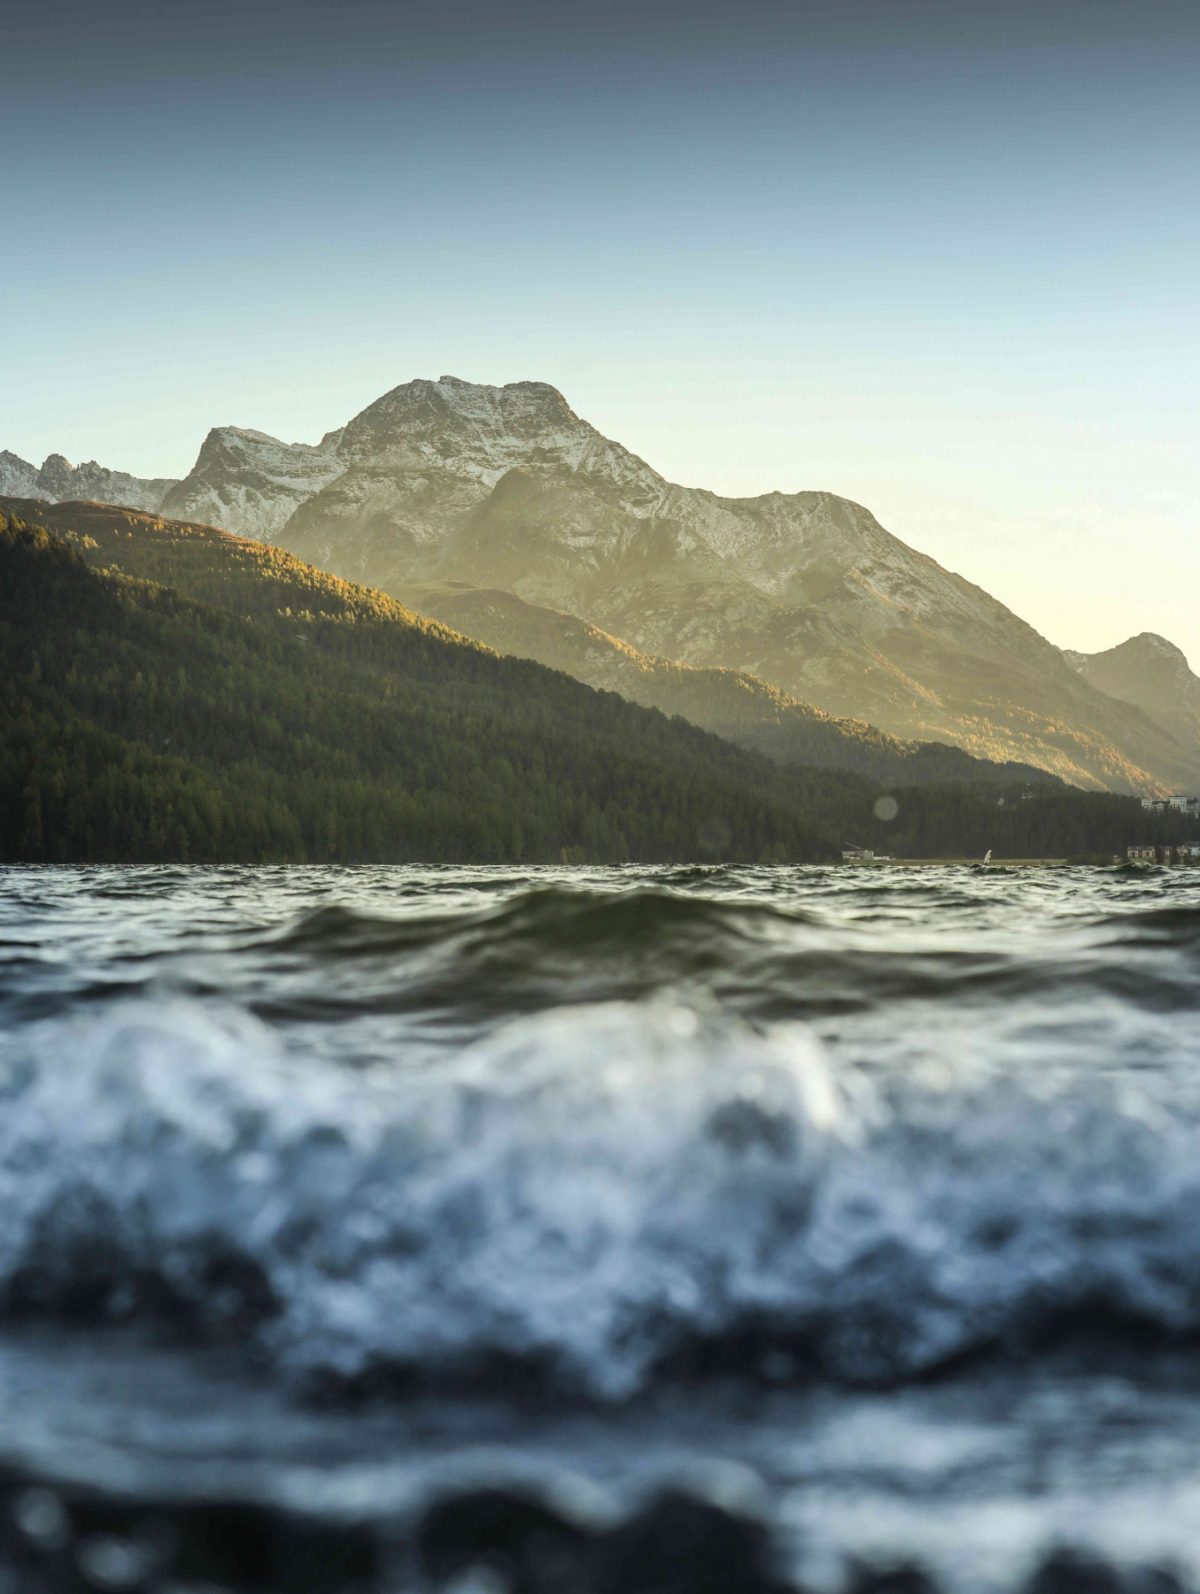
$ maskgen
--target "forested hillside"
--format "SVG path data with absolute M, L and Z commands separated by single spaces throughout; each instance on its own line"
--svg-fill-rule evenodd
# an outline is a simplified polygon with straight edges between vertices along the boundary
M 955 745 L 894 738 L 863 721 L 831 716 L 745 672 L 682 663 L 652 655 L 573 615 L 529 603 L 511 593 L 453 583 L 426 583 L 407 586 L 402 596 L 426 613 L 502 652 L 559 668 L 594 686 L 616 691 L 629 700 L 679 715 L 725 739 L 766 754 L 780 764 L 852 770 L 875 781 L 903 787 L 955 782 L 1059 784 L 1057 777 L 1031 765 L 976 759 Z
M 498 652 L 533 660 L 671 716 L 676 714 L 724 738 L 767 754 L 777 762 L 854 770 L 875 780 L 903 785 L 970 781 L 997 782 L 1025 780 L 1057 784 L 1056 778 L 1030 766 L 988 763 L 949 745 L 902 742 L 862 722 L 834 719 L 749 676 L 728 670 L 705 669 L 653 657 L 571 616 L 538 608 L 504 592 L 432 584 L 414 587 L 410 598 L 429 619 L 420 622 L 439 634 L 472 637 Z M 196 599 L 245 614 L 306 616 L 313 613 L 400 618 L 407 624 L 419 623 L 412 610 L 381 592 L 347 583 L 275 547 L 212 528 L 100 504 L 0 499 L 23 520 L 71 535 L 89 563 L 172 586 Z
M 1142 813 L 1136 800 L 1007 777 L 904 788 L 843 770 L 782 768 L 693 727 L 528 661 L 500 657 L 381 593 L 339 580 L 275 548 L 206 528 L 97 505 L 26 505 L 59 528 L 52 533 L 0 515 L 0 858 L 41 860 L 346 861 L 782 861 L 822 859 L 849 842 L 907 856 L 1108 854 L 1138 840 L 1188 840 L 1188 820 Z
M 289 586 L 304 610 L 278 609 L 279 589 L 256 575 L 241 583 L 220 561 L 236 561 L 243 546 L 231 539 L 196 540 L 191 551 L 208 550 L 208 574 L 239 603 L 237 616 L 155 584 L 90 568 L 65 539 L 5 517 L 0 539 L 0 857 L 40 860 L 549 860 L 810 859 L 832 850 L 780 772 L 704 733 L 531 664 L 499 658 L 388 600 L 289 562 Z

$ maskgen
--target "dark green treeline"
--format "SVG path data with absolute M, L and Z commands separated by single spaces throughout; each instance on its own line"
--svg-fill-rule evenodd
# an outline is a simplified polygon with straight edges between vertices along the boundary
M 334 611 L 284 612 L 225 573 L 226 597 L 237 586 L 238 616 L 143 580 L 90 569 L 66 540 L 5 517 L 0 538 L 0 858 L 39 861 L 671 861 L 723 857 L 775 861 L 822 858 L 830 848 L 782 773 L 700 731 L 528 663 L 501 658 L 360 589 L 348 588 Z M 220 540 L 207 557 L 221 560 Z
M 1134 842 L 1193 840 L 1183 817 L 1145 814 L 1135 799 L 1078 791 L 1050 778 L 954 781 L 894 791 L 896 814 L 881 820 L 874 807 L 887 788 L 860 774 L 817 767 L 783 768 L 654 710 L 639 708 L 529 661 L 499 657 L 379 592 L 341 581 L 275 548 L 219 532 L 104 505 L 26 505 L 0 519 L 0 858 L 40 861 L 352 861 L 545 862 L 807 861 L 831 857 L 846 843 L 909 856 L 1108 856 Z M 41 511 L 59 528 L 52 534 L 24 523 Z

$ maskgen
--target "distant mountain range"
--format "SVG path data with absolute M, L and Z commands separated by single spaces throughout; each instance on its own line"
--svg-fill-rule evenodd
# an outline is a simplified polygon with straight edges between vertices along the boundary
M 39 469 L 8 450 L 0 451 L 0 496 L 43 499 L 50 502 L 92 500 L 146 510 L 158 510 L 176 481 L 170 478 L 145 479 L 105 468 L 93 461 L 74 467 L 60 454 L 50 454 Z
M 735 500 L 669 483 L 644 462 L 578 417 L 556 389 L 534 381 L 489 388 L 447 377 L 398 386 L 315 446 L 282 443 L 261 433 L 224 427 L 210 433 L 190 474 L 141 506 L 277 542 L 312 563 L 415 602 L 418 587 L 448 593 L 452 583 L 519 598 L 531 609 L 509 608 L 504 623 L 508 650 L 543 658 L 550 612 L 579 620 L 651 659 L 754 677 L 792 701 L 834 717 L 868 722 L 901 741 L 950 742 L 982 758 L 1036 765 L 1081 785 L 1143 791 L 1200 787 L 1200 742 L 1184 723 L 1105 686 L 988 594 L 893 537 L 861 506 L 821 491 Z M 121 487 L 77 494 L 118 503 Z M 0 455 L 9 476 L 33 467 Z M 85 465 L 98 481 L 135 482 Z M 42 484 L 19 496 L 65 497 Z

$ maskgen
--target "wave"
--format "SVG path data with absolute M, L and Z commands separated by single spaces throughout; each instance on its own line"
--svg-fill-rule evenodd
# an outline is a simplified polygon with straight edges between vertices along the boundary
M 1108 997 L 1156 1011 L 1181 1011 L 1195 1004 L 1194 951 L 1200 931 L 1200 912 L 1186 905 L 1081 917 L 1074 942 L 1014 950 L 981 937 L 994 906 L 990 893 L 970 895 L 949 882 L 851 886 L 825 894 L 837 904 L 822 911 L 817 899 L 781 902 L 757 896 L 751 871 L 739 890 L 718 898 L 668 884 L 677 870 L 656 882 L 603 891 L 544 886 L 517 892 L 497 903 L 404 916 L 369 912 L 343 905 L 323 906 L 278 926 L 242 932 L 235 942 L 244 967 L 256 968 L 262 993 L 253 1004 L 260 1015 L 275 1020 L 417 1012 L 471 1022 L 542 1010 L 551 1005 L 638 999 L 654 992 L 704 989 L 756 1020 L 872 1009 L 893 1001 L 969 1002 L 1001 1009 L 1024 997 L 1040 997 L 1051 983 L 1063 1000 Z M 897 921 L 903 930 L 935 924 L 943 937 L 936 958 L 925 941 L 879 935 Z M 848 915 L 841 896 L 854 900 Z
M 165 1315 L 196 1334 L 246 1337 L 276 1374 L 301 1386 L 344 1389 L 416 1377 L 427 1383 L 526 1378 L 536 1387 L 612 1402 L 715 1367 L 737 1377 L 875 1384 L 922 1378 L 972 1355 L 1025 1356 L 1084 1323 L 1094 1337 L 1137 1323 L 1151 1339 L 1182 1341 L 1200 1333 L 1200 1256 L 1193 1225 L 1200 1188 L 1200 1103 L 1173 1087 L 1075 1072 L 1038 1079 L 897 1077 L 882 1081 L 831 1059 L 808 1031 L 794 1023 L 757 1028 L 672 1003 L 608 1003 L 522 1018 L 426 1070 L 345 1072 L 317 1066 L 242 1012 L 150 998 L 32 1027 L 6 1045 L 0 1082 L 0 1303 L 7 1314 Z
M 278 927 L 252 932 L 239 942 L 240 953 L 257 961 L 265 996 L 259 1014 L 275 1019 L 344 1013 L 424 1012 L 471 1020 L 537 1011 L 555 1002 L 589 1002 L 638 997 L 671 984 L 748 981 L 756 967 L 775 952 L 815 934 L 815 917 L 803 909 L 750 900 L 722 901 L 658 887 L 640 886 L 600 893 L 553 886 L 521 891 L 496 904 L 403 917 L 361 911 L 341 905 L 325 906 Z
M 1097 882 L 1096 870 L 1080 880 L 977 877 L 965 868 L 885 872 L 713 868 L 607 871 L 569 884 L 544 872 L 499 871 L 478 877 L 458 871 L 294 871 L 196 870 L 99 871 L 62 880 L 66 904 L 77 898 L 81 913 L 113 896 L 147 899 L 133 933 L 116 944 L 89 942 L 84 922 L 82 946 L 149 982 L 163 974 L 183 990 L 218 992 L 232 973 L 243 989 L 256 984 L 260 1011 L 275 1019 L 323 1014 L 464 1007 L 487 1014 L 532 1011 L 554 1001 L 618 999 L 692 981 L 741 990 L 747 1011 L 756 989 L 767 997 L 764 1014 L 777 1009 L 779 992 L 829 990 L 835 1006 L 878 1000 L 880 980 L 889 997 L 962 989 L 981 999 L 1007 981 L 1003 999 L 1056 978 L 1135 1000 L 1144 980 L 1172 982 L 1179 970 L 1190 985 L 1200 920 L 1193 885 Z M 1045 917 L 1063 911 L 1062 934 L 1015 946 L 994 933 L 1006 918 Z M 61 960 L 47 969 L 43 987 L 52 996 L 72 996 L 73 962 Z M 1125 949 L 1163 955 L 1131 981 Z M 24 900 L 7 902 L 12 923 L 29 918 Z M 63 871 L 41 871 L 39 883 L 58 885 Z M 0 994 L 24 1012 L 18 990 Z M 167 967 L 163 936 L 177 962 Z M 98 940 L 105 925 L 92 908 Z
M 427 914 L 412 919 L 365 913 L 339 904 L 320 908 L 256 941 L 280 951 L 298 950 L 323 956 L 366 957 L 453 942 L 457 948 L 485 948 L 494 944 L 517 957 L 544 949 L 553 952 L 617 949 L 623 953 L 668 947 L 686 938 L 739 937 L 815 922 L 805 911 L 765 903 L 723 900 L 640 886 L 606 893 L 549 887 L 524 891 L 495 906 L 468 913 Z

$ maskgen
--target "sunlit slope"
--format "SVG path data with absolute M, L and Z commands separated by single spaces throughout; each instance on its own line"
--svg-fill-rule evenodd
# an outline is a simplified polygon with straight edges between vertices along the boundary
M 173 586 L 195 598 L 248 614 L 309 613 L 388 616 L 442 635 L 473 638 L 500 653 L 530 659 L 602 689 L 691 722 L 784 763 L 853 770 L 880 781 L 909 785 L 934 780 L 1007 780 L 1047 778 L 1039 770 L 974 761 L 955 748 L 906 744 L 864 723 L 834 719 L 749 676 L 730 671 L 694 667 L 651 656 L 570 615 L 544 609 L 497 590 L 481 592 L 458 585 L 417 584 L 407 590 L 408 606 L 378 590 L 343 581 L 277 548 L 214 528 L 116 509 L 97 503 L 54 504 L 11 499 L 1 501 L 27 521 L 87 535 L 97 546 L 83 550 L 91 562 Z
M 1188 820 L 1145 816 L 1134 799 L 1002 775 L 900 788 L 846 769 L 778 765 L 706 733 L 527 661 L 502 657 L 381 593 L 346 583 L 275 548 L 215 530 L 94 504 L 32 505 L 59 528 L 56 580 L 76 591 L 69 604 L 4 579 L 7 728 L 25 723 L 22 742 L 0 748 L 10 814 L 40 794 L 46 838 L 77 834 L 81 809 L 96 834 L 120 837 L 121 804 L 107 790 L 123 765 L 90 753 L 81 770 L 55 748 L 67 723 L 120 741 L 129 758 L 164 760 L 209 806 L 197 840 L 186 824 L 187 857 L 538 859 L 772 860 L 828 856 L 833 844 L 855 843 L 909 856 L 1108 854 L 1134 840 L 1182 840 Z M 154 814 L 160 851 L 164 805 L 150 781 L 131 779 L 129 800 Z M 101 592 L 108 605 L 80 624 Z M 876 809 L 890 787 L 897 798 Z
M 0 636 L 3 856 L 56 859 L 575 860 L 808 859 L 832 850 L 783 770 L 697 730 L 528 662 L 501 658 L 386 597 L 339 581 L 260 544 L 129 512 L 76 504 L 58 512 L 71 537 L 6 521 L 0 537 Z
M 529 658 L 567 672 L 595 687 L 616 691 L 632 701 L 685 717 L 725 738 L 768 754 L 782 764 L 854 770 L 878 780 L 904 786 L 949 781 L 1051 780 L 1051 776 L 1033 766 L 975 759 L 953 745 L 907 741 L 891 736 L 862 721 L 827 715 L 745 672 L 686 664 L 650 654 L 575 616 L 530 603 L 498 588 L 482 589 L 459 583 L 416 583 L 403 590 L 413 606 L 504 653 Z
M 866 508 L 829 492 L 770 493 L 740 500 L 673 483 L 573 412 L 560 392 L 541 382 L 492 387 L 446 378 L 402 384 L 372 404 L 337 434 L 342 473 L 302 502 L 274 539 L 328 569 L 402 593 L 412 581 L 455 581 L 508 591 L 532 603 L 574 614 L 653 655 L 752 674 L 834 716 L 865 720 L 900 738 L 952 742 L 978 757 L 1034 763 L 1080 785 L 1151 791 L 1200 782 L 1200 757 L 1134 709 L 1099 692 L 1071 668 L 1059 649 L 987 592 L 891 535 Z
M 1134 706 L 1146 717 L 1162 726 L 1181 745 L 1200 757 L 1200 679 L 1193 673 L 1183 652 L 1166 638 L 1153 633 L 1142 633 L 1108 650 L 1090 655 L 1068 651 L 1067 659 L 1089 683 L 1110 696 Z
M 688 489 L 666 489 L 656 514 L 629 505 L 626 490 L 586 474 L 544 467 L 510 472 L 442 541 L 411 551 L 399 536 L 378 580 L 399 592 L 409 580 L 455 580 L 507 590 L 533 603 L 571 612 L 655 655 L 749 673 L 834 716 L 866 720 L 898 738 L 952 742 L 978 757 L 1034 763 L 1080 785 L 1146 791 L 1191 784 L 1200 778 L 1200 760 L 1146 715 L 1098 690 L 1072 668 L 1059 650 L 989 594 L 889 535 L 866 509 L 829 494 L 770 495 L 758 500 L 722 500 Z M 374 529 L 363 543 L 327 542 L 325 562 L 337 569 L 379 543 Z

